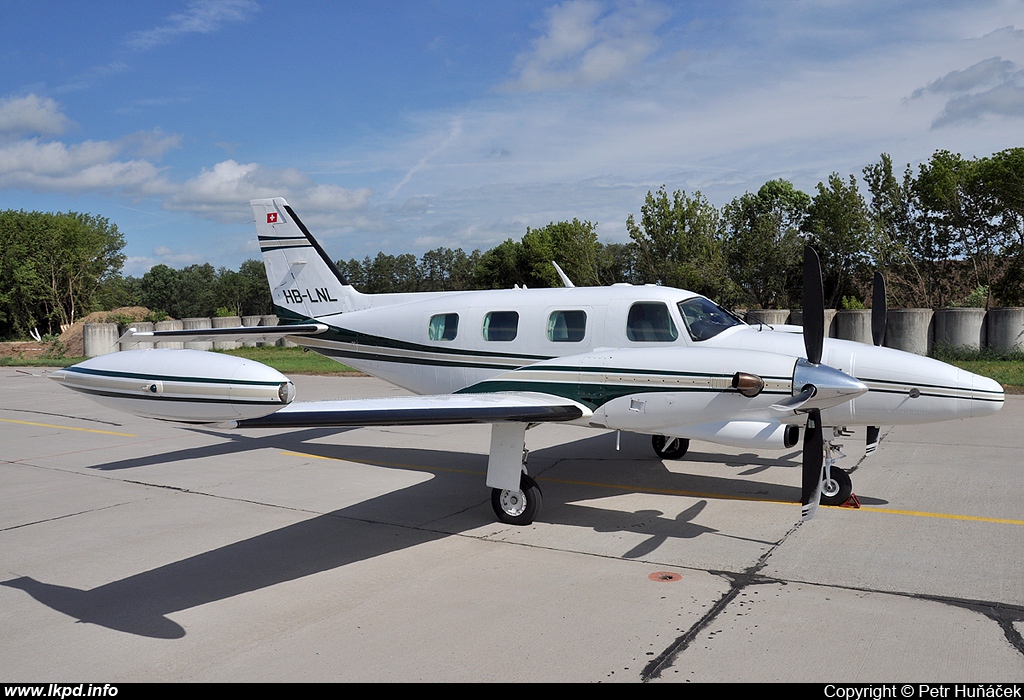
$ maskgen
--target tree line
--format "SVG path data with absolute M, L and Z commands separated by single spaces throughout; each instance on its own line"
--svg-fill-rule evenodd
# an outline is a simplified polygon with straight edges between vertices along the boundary
M 1024 148 L 1013 148 L 982 158 L 967 159 L 947 151 L 938 151 L 915 171 L 908 164 L 900 174 L 886 153 L 862 170 L 866 197 L 856 177 L 833 174 L 809 195 L 785 180 L 772 180 L 718 208 L 699 192 L 660 190 L 648 193 L 639 215 L 626 218 L 629 243 L 599 243 L 595 224 L 577 219 L 528 230 L 520 241 L 509 239 L 484 253 L 438 248 L 422 256 L 380 254 L 337 263 L 359 289 L 369 292 L 551 286 L 561 284 L 550 261 L 556 261 L 578 286 L 619 282 L 663 284 L 693 290 L 733 307 L 787 308 L 801 303 L 802 246 L 812 243 L 821 255 L 826 301 L 832 307 L 859 307 L 869 301 L 874 270 L 886 273 L 891 306 L 934 307 L 969 304 L 988 305 L 1024 305 Z
M 336 261 L 354 287 L 372 293 L 559 286 L 561 282 L 551 262 L 555 260 L 577 286 L 654 283 L 690 289 L 732 307 L 786 308 L 800 305 L 802 248 L 810 242 L 820 253 L 827 306 L 857 308 L 869 302 L 873 271 L 886 274 L 891 307 L 1024 305 L 1024 147 L 971 159 L 941 149 L 915 170 L 908 164 L 900 174 L 886 153 L 862 170 L 863 194 L 857 176 L 834 173 L 809 194 L 778 178 L 717 208 L 702 193 L 662 188 L 648 193 L 639 213 L 626 217 L 627 243 L 601 243 L 594 223 L 575 219 L 527 229 L 521 240 L 509 239 L 484 252 L 440 247 L 421 255 L 379 253 L 374 257 Z M 266 314 L 272 309 L 261 261 L 248 260 L 236 271 L 204 264 L 175 269 L 159 264 L 140 277 L 122 277 L 124 237 L 104 218 L 80 214 L 47 214 L 0 211 L 0 337 L 23 335 L 35 326 L 51 329 L 91 310 L 140 305 L 177 317 Z

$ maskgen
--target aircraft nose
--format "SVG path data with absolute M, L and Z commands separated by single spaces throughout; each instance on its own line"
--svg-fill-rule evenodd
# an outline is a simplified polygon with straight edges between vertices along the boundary
M 1004 392 L 1002 387 L 999 383 L 992 379 L 961 370 L 960 385 L 970 390 L 970 416 L 974 417 L 990 415 L 1000 411 L 1004 401 Z

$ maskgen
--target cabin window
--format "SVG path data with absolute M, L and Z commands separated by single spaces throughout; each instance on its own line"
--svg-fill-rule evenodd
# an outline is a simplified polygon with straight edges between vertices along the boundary
M 738 325 L 742 323 L 738 318 L 707 299 L 702 297 L 696 297 L 677 303 L 689 334 L 694 341 L 701 341 L 714 337 L 727 328 Z
M 511 341 L 516 339 L 519 316 L 518 312 L 512 311 L 496 311 L 487 313 L 484 319 L 483 328 L 483 336 L 486 341 Z
M 435 315 L 431 317 L 428 328 L 428 334 L 429 340 L 436 341 L 447 341 L 454 340 L 457 335 L 459 316 L 457 313 L 448 313 Z
M 547 327 L 547 337 L 550 342 L 581 342 L 584 338 L 586 330 L 586 312 L 581 310 L 564 310 L 552 312 L 549 316 Z
M 628 314 L 627 325 L 627 337 L 630 341 L 645 342 L 666 342 L 675 341 L 678 337 L 678 333 L 667 306 L 664 302 L 638 302 L 631 306 Z

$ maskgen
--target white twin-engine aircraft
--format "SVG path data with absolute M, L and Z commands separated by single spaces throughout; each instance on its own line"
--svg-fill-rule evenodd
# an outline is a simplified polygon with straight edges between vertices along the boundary
M 284 326 L 124 334 L 122 347 L 158 341 L 271 340 L 287 335 L 296 343 L 415 392 L 420 396 L 292 403 L 295 388 L 285 376 L 257 362 L 197 350 L 137 349 L 93 358 L 50 376 L 106 405 L 138 415 L 189 423 L 218 423 L 240 428 L 489 423 L 492 429 L 486 480 L 497 517 L 508 524 L 530 524 L 538 514 L 543 496 L 526 469 L 525 431 L 534 423 L 557 422 L 652 435 L 654 450 L 663 458 L 681 458 L 691 439 L 747 448 L 785 449 L 798 444 L 803 426 L 802 517 L 811 518 L 819 502 L 838 506 L 851 498 L 850 476 L 834 464 L 838 449 L 832 442 L 848 426 L 867 426 L 869 452 L 876 445 L 879 425 L 915 424 L 994 414 L 1004 403 L 1000 384 L 935 360 L 880 346 L 885 326 L 884 284 L 876 274 L 873 326 L 875 345 L 825 338 L 822 284 L 818 257 L 810 247 L 804 253 L 804 327 L 748 325 L 709 300 L 686 290 L 649 285 L 577 288 L 562 274 L 566 288 L 363 295 L 352 287 L 282 197 L 251 201 L 275 310 Z

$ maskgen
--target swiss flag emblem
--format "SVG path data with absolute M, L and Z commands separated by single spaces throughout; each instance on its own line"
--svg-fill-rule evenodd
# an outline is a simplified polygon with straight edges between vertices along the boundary
M 278 212 L 268 212 L 267 215 L 267 224 L 274 224 L 278 222 Z

